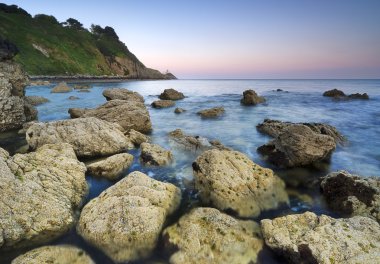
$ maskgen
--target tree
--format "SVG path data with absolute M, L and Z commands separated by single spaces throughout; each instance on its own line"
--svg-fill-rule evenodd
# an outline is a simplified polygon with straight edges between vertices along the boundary
M 35 20 L 42 23 L 51 24 L 60 25 L 60 24 L 56 18 L 54 16 L 42 14 L 36 14 L 34 17 Z
M 83 30 L 84 28 L 83 29 L 83 24 L 81 23 L 77 20 L 73 18 L 70 18 L 65 21 L 67 22 L 62 23 L 63 25 L 73 29 L 79 30 Z
M 119 40 L 119 38 L 115 31 L 112 27 L 106 26 L 104 29 L 104 33 L 105 35 L 114 39 Z

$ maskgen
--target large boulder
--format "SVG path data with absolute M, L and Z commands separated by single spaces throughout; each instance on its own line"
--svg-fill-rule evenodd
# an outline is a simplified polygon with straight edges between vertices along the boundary
M 115 99 L 108 102 L 94 109 L 75 109 L 75 114 L 73 114 L 74 110 L 69 108 L 69 112 L 72 118 L 77 118 L 94 117 L 110 122 L 119 124 L 125 132 L 131 129 L 144 133 L 149 133 L 152 129 L 152 125 L 149 113 L 144 104 L 140 102 L 136 101 L 128 101 Z
M 228 210 L 233 212 L 242 217 L 253 217 L 257 216 L 263 211 L 276 208 L 282 203 L 288 202 L 288 197 L 285 190 L 285 183 L 269 169 L 261 167 L 253 162 L 246 156 L 240 152 L 214 149 L 215 150 L 209 150 L 200 155 L 193 164 L 193 170 L 195 178 L 195 186 L 199 191 L 199 195 L 203 203 L 212 205 L 221 210 Z
M 368 100 L 369 98 L 369 97 L 367 93 L 363 93 L 363 94 L 358 93 L 347 95 L 342 91 L 337 89 L 332 89 L 334 90 L 330 90 L 323 93 L 323 96 L 335 98 L 334 99 L 342 100 L 357 99 Z
M 225 110 L 223 107 L 213 107 L 215 108 L 206 109 L 202 110 L 196 113 L 199 115 L 203 118 L 215 118 L 219 117 L 224 114 Z
M 80 206 L 84 197 L 87 193 L 87 187 L 85 176 L 86 169 L 83 163 L 78 161 L 72 147 L 67 144 L 47 144 L 36 151 L 26 154 L 17 154 L 12 157 L 4 150 L 0 148 L 0 188 L 1 192 L 0 203 L 0 249 L 6 249 L 33 245 L 50 241 L 67 232 L 73 225 L 75 221 L 75 212 Z
M 131 91 L 127 89 L 119 88 L 114 88 L 110 89 L 107 89 L 103 91 L 103 95 L 107 100 L 108 101 L 118 99 L 118 100 L 135 101 L 139 102 L 144 103 L 144 98 L 139 93 Z
M 151 104 L 153 108 L 158 108 L 158 109 L 162 108 L 166 108 L 171 107 L 175 105 L 175 102 L 171 100 L 158 100 L 153 102 L 151 103 L 153 104 Z
M 241 99 L 241 103 L 245 105 L 256 105 L 260 103 L 262 103 L 266 101 L 264 97 L 258 96 L 256 92 L 252 90 L 247 90 L 243 92 L 243 98 Z
M 171 184 L 157 181 L 140 172 L 133 172 L 114 185 L 103 192 L 96 198 L 92 200 L 83 208 L 77 228 L 78 233 L 88 242 L 100 249 L 116 262 L 125 262 L 148 257 L 155 247 L 167 216 L 174 212 L 179 207 L 181 196 L 180 189 Z
M 346 219 L 335 219 L 325 215 L 318 216 L 310 211 L 303 214 L 283 216 L 272 220 L 266 219 L 261 221 L 262 232 L 266 244 L 273 250 L 286 259 L 291 263 L 324 263 L 328 264 L 335 263 L 346 263 L 350 264 L 363 263 L 380 263 L 380 227 L 378 223 L 370 218 L 358 216 Z
M 166 243 L 166 247 L 170 250 L 174 248 L 175 252 L 171 256 L 169 261 L 173 264 L 188 263 L 200 264 L 215 263 L 245 264 L 257 262 L 257 257 L 263 246 L 263 242 L 259 225 L 255 222 L 250 220 L 238 220 L 213 208 L 196 208 L 189 213 L 181 217 L 177 223 L 165 229 L 163 235 Z
M 282 133 L 273 140 L 257 149 L 263 155 L 268 157 L 268 161 L 280 167 L 297 167 L 311 165 L 315 163 L 327 160 L 330 158 L 331 154 L 336 148 L 336 144 L 333 137 L 316 133 L 310 128 L 304 125 L 293 125 L 284 129 Z
M 141 152 L 140 159 L 145 165 L 158 166 L 163 166 L 167 165 L 171 163 L 173 159 L 173 156 L 170 150 L 167 150 L 156 144 L 144 143 L 142 143 L 140 147 L 141 147 Z
M 351 174 L 345 171 L 340 171 L 338 172 L 333 172 L 322 178 L 321 187 L 322 192 L 328 204 L 331 208 L 348 216 L 360 215 L 370 217 L 380 222 L 380 178 L 376 177 L 370 177 L 366 178 Z
M 92 162 L 86 165 L 87 169 L 89 173 L 95 176 L 102 177 L 112 180 L 114 180 L 121 176 L 122 172 L 129 168 L 132 163 L 134 158 L 133 155 L 126 153 L 120 153 L 106 158 L 98 161 Z
M 329 90 L 324 92 L 323 95 L 323 96 L 328 97 L 335 97 L 333 98 L 340 97 L 345 97 L 346 95 L 343 91 L 336 89 L 332 89 L 334 90 Z
M 367 93 L 359 94 L 361 93 L 354 93 L 356 94 L 351 94 L 347 97 L 350 99 L 358 99 L 365 100 L 369 100 L 369 97 Z
M 50 101 L 48 99 L 41 96 L 26 96 L 25 99 L 25 101 L 34 106 L 40 105 L 46 103 Z
M 35 123 L 30 126 L 26 133 L 26 139 L 31 149 L 36 149 L 46 144 L 65 143 L 69 143 L 73 147 L 76 154 L 81 157 L 106 156 L 122 152 L 133 148 L 133 144 L 127 139 L 121 131 L 120 126 L 95 118 L 79 118 L 81 119 L 63 120 L 45 123 Z
M 81 249 L 74 246 L 68 245 L 60 245 L 56 246 L 45 246 L 34 249 L 23 254 L 19 256 L 10 263 L 12 264 L 95 264 L 91 257 L 86 254 L 86 252 Z
M 184 94 L 175 90 L 176 89 L 169 88 L 171 89 L 165 89 L 164 92 L 161 93 L 159 97 L 162 100 L 180 100 L 185 98 Z
M 51 93 L 67 93 L 72 91 L 73 89 L 66 84 L 68 83 L 62 82 L 58 83 L 51 91 Z

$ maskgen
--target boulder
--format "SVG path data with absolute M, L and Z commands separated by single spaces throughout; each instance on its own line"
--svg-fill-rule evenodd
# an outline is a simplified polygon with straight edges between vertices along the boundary
M 328 97 L 344 97 L 346 96 L 344 92 L 340 90 L 336 89 L 332 89 L 334 90 L 329 90 L 323 93 L 323 96 Z
M 73 89 L 70 87 L 64 82 L 61 82 L 57 84 L 51 91 L 51 93 L 67 93 L 72 91 Z
M 156 100 L 158 101 L 154 101 L 151 105 L 153 106 L 151 107 L 158 108 L 166 108 L 171 107 L 175 105 L 175 102 L 171 100 Z
M 50 101 L 48 99 L 41 96 L 26 96 L 25 99 L 25 101 L 34 106 L 40 105 L 46 103 Z
M 151 141 L 150 137 L 139 132 L 133 129 L 131 129 L 125 133 L 126 137 L 136 146 L 140 146 L 141 144 L 145 142 L 149 142 Z
M 203 118 L 215 118 L 220 116 L 224 114 L 225 110 L 223 107 L 215 107 L 213 108 L 202 110 L 196 113 L 199 115 Z
M 262 232 L 266 244 L 272 249 L 291 263 L 346 263 L 350 264 L 363 263 L 380 263 L 380 227 L 378 223 L 370 218 L 358 216 L 346 219 L 335 219 L 325 215 L 318 216 L 310 211 L 302 214 L 279 217 L 272 220 L 266 219 L 261 221 Z
M 350 99 L 356 99 L 369 100 L 369 97 L 367 93 L 359 94 L 361 93 L 354 93 L 356 94 L 351 94 L 347 97 Z
M 40 264 L 46 264 L 50 263 L 61 264 L 95 264 L 95 262 L 88 256 L 86 252 L 81 249 L 74 246 L 68 245 L 59 245 L 57 246 L 45 246 L 34 249 L 23 254 L 13 260 L 11 264 L 33 264 L 31 263 Z
M 175 90 L 176 89 L 169 88 L 171 89 L 165 89 L 164 92 L 161 93 L 159 97 L 162 100 L 180 100 L 185 98 L 184 94 Z
M 175 253 L 171 255 L 169 262 L 173 264 L 188 263 L 200 264 L 215 263 L 231 263 L 229 264 L 257 263 L 257 257 L 263 246 L 263 242 L 259 225 L 255 222 L 250 220 L 238 220 L 213 208 L 195 208 L 189 213 L 181 217 L 177 223 L 165 229 L 163 235 L 167 250 L 175 249 Z
M 80 157 L 106 156 L 122 152 L 133 148 L 133 144 L 127 139 L 121 131 L 120 126 L 95 118 L 79 118 L 81 119 L 63 120 L 45 123 L 35 123 L 26 131 L 26 139 L 31 149 L 36 149 L 46 144 L 65 143 L 69 143 L 73 147 L 76 154 Z
M 258 148 L 258 152 L 268 157 L 268 161 L 280 167 L 297 167 L 311 165 L 315 163 L 327 160 L 330 158 L 331 154 L 336 148 L 336 144 L 333 137 L 316 133 L 309 127 L 304 125 L 293 125 L 284 129 L 280 135 L 268 143 Z
M 164 166 L 169 164 L 172 162 L 173 158 L 171 151 L 167 150 L 156 144 L 145 143 L 141 143 L 141 152 L 140 159 L 145 165 L 156 166 Z
M 370 217 L 380 222 L 380 178 L 376 177 L 369 177 L 367 178 L 351 174 L 345 171 L 340 171 L 338 172 L 333 172 L 322 178 L 321 185 L 321 189 L 324 197 L 325 197 L 328 204 L 332 209 L 341 213 L 347 216 L 351 216 L 358 215 Z
M 228 210 L 242 217 L 256 217 L 263 211 L 276 208 L 282 203 L 288 203 L 288 197 L 285 190 L 285 183 L 269 169 L 261 167 L 253 162 L 246 156 L 238 151 L 215 150 L 209 150 L 200 155 L 193 164 L 193 169 L 195 180 L 195 187 L 199 192 L 199 196 L 204 204 L 211 204 L 221 210 Z
M 50 241 L 69 231 L 75 221 L 75 212 L 80 206 L 87 192 L 87 184 L 85 178 L 86 169 L 83 163 L 78 161 L 72 147 L 67 144 L 47 144 L 36 151 L 26 154 L 17 154 L 12 157 L 4 150 L 0 148 L 0 188 L 1 192 L 0 203 L 0 249 L 9 249 L 34 245 Z
M 119 88 L 114 88 L 112 89 L 107 89 L 103 91 L 103 95 L 107 100 L 108 101 L 117 99 L 122 100 L 131 101 L 135 101 L 139 102 L 144 103 L 144 98 L 139 93 L 131 91 L 127 89 Z
M 77 84 L 72 87 L 76 90 L 87 90 L 92 88 L 93 87 L 87 84 Z
M 28 85 L 33 86 L 45 86 L 50 85 L 50 81 L 46 80 L 33 80 L 35 81 L 30 81 Z
M 323 93 L 323 96 L 329 97 L 333 97 L 334 99 L 338 99 L 342 100 L 357 99 L 368 100 L 369 98 L 368 94 L 366 93 L 361 94 L 359 93 L 351 94 L 347 96 L 343 91 L 336 89 L 332 89 L 334 90 L 330 90 Z
M 77 118 L 94 117 L 110 122 L 119 124 L 125 132 L 131 129 L 144 133 L 149 133 L 152 129 L 152 125 L 149 113 L 144 104 L 140 102 L 134 101 L 128 101 L 115 99 L 108 102 L 94 109 L 79 109 L 77 108 L 69 109 L 69 112 L 72 118 Z
M 126 262 L 144 258 L 149 256 L 155 247 L 167 216 L 173 213 L 179 207 L 181 196 L 180 189 L 169 183 L 165 183 L 157 181 L 140 172 L 133 172 L 111 187 L 102 192 L 98 197 L 90 201 L 82 210 L 77 228 L 78 233 L 87 241 L 101 250 L 116 262 Z
M 182 108 L 177 108 L 179 107 L 175 108 L 174 113 L 178 114 L 182 113 L 187 111 L 186 110 Z
M 264 97 L 258 96 L 256 92 L 252 90 L 247 90 L 243 92 L 243 98 L 241 99 L 241 103 L 245 105 L 256 105 L 260 103 L 262 103 L 266 101 Z
M 95 176 L 102 177 L 106 178 L 110 180 L 114 180 L 118 178 L 125 170 L 129 168 L 132 163 L 134 158 L 133 155 L 126 153 L 120 153 L 97 161 L 86 164 L 87 170 L 89 173 Z

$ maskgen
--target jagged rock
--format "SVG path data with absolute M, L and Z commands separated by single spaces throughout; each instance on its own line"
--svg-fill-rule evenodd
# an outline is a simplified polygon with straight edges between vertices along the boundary
M 328 160 L 337 146 L 333 137 L 316 133 L 309 127 L 304 125 L 293 125 L 285 128 L 280 135 L 268 143 L 258 148 L 258 152 L 268 157 L 268 161 L 280 167 L 294 167 L 311 165 L 317 162 Z
M 288 197 L 285 191 L 285 183 L 269 169 L 261 167 L 253 162 L 246 156 L 238 151 L 215 150 L 209 150 L 200 155 L 193 164 L 193 169 L 195 180 L 195 186 L 199 191 L 199 195 L 203 203 L 212 205 L 221 210 L 231 210 L 238 215 L 242 217 L 253 217 L 257 216 L 263 211 L 276 208 L 279 204 L 288 202 Z
M 140 172 L 133 172 L 117 183 L 103 192 L 96 198 L 92 200 L 83 208 L 77 228 L 78 233 L 87 241 L 103 251 L 116 262 L 125 262 L 144 258 L 148 256 L 156 246 L 157 241 L 167 216 L 173 213 L 179 207 L 181 196 L 180 189 L 171 184 L 157 181 Z
M 31 149 L 36 149 L 46 144 L 65 143 L 69 143 L 74 149 L 76 154 L 81 157 L 104 156 L 115 154 L 133 148 L 133 144 L 127 139 L 121 131 L 121 127 L 116 124 L 111 123 L 95 118 L 79 118 L 81 119 L 64 120 L 45 123 L 35 123 L 26 131 L 26 139 Z
M 178 106 L 174 111 L 174 113 L 179 114 L 185 112 L 186 110 L 182 108 L 178 108 Z
M 171 100 L 156 100 L 158 101 L 154 101 L 151 105 L 153 106 L 151 107 L 158 108 L 166 108 L 171 107 L 175 105 L 175 102 Z
M 87 185 L 85 179 L 85 165 L 78 161 L 72 147 L 67 144 L 47 144 L 36 151 L 26 154 L 17 154 L 12 157 L 4 150 L 0 148 L 0 188 L 1 192 L 0 203 L 0 249 L 6 249 L 34 245 L 52 240 L 65 233 L 71 228 L 75 221 L 74 211 L 79 208 L 87 191 Z
M 145 143 L 141 143 L 141 152 L 140 159 L 145 165 L 158 166 L 163 166 L 167 165 L 172 162 L 173 158 L 171 151 L 167 150 L 156 144 Z
M 34 249 L 20 256 L 13 260 L 11 264 L 33 264 L 31 263 L 40 264 L 46 264 L 50 263 L 61 264 L 95 264 L 95 262 L 88 256 L 86 252 L 81 249 L 74 246 L 68 245 L 60 245 L 58 246 L 45 246 Z
M 344 97 L 346 96 L 344 92 L 340 90 L 336 89 L 332 89 L 334 90 L 329 90 L 323 93 L 323 96 L 328 97 Z
M 72 87 L 76 90 L 87 90 L 92 88 L 93 87 L 87 84 L 77 84 Z
M 125 132 L 131 129 L 144 133 L 149 133 L 152 129 L 152 125 L 149 113 L 144 104 L 140 102 L 134 101 L 130 101 L 120 100 L 112 100 L 94 109 L 84 109 L 72 108 L 68 110 L 72 118 L 85 117 L 94 117 L 110 122 L 119 124 Z
M 224 114 L 225 110 L 223 107 L 215 107 L 213 108 L 202 110 L 196 113 L 199 115 L 203 118 L 215 118 L 220 116 Z
M 25 99 L 25 101 L 34 106 L 40 105 L 46 103 L 50 101 L 48 99 L 41 96 L 26 96 Z
M 175 264 L 186 263 L 202 264 L 213 263 L 247 264 L 257 262 L 257 257 L 263 246 L 263 242 L 259 225 L 256 222 L 248 220 L 238 220 L 213 208 L 195 208 L 189 213 L 181 217 L 179 222 L 165 229 L 163 233 L 163 236 L 169 249 L 175 248 L 175 252 L 170 258 L 169 262 Z
M 151 141 L 149 136 L 143 134 L 133 129 L 131 129 L 125 133 L 126 137 L 136 146 L 140 146 L 141 144 L 145 142 L 149 142 Z
M 102 177 L 112 180 L 114 180 L 121 176 L 122 172 L 129 168 L 132 163 L 134 158 L 133 155 L 126 153 L 120 153 L 106 158 L 99 161 L 93 162 L 86 165 L 87 169 L 89 173 L 95 176 Z
M 261 221 L 262 232 L 265 239 L 265 243 L 273 250 L 284 257 L 291 263 L 322 263 L 326 264 L 337 263 L 346 263 L 350 264 L 363 263 L 380 263 L 380 227 L 378 223 L 370 218 L 358 216 L 346 219 L 335 219 L 325 215 L 318 216 L 310 212 L 303 213 L 305 214 L 292 215 L 276 218 L 272 220 L 266 219 Z
M 367 93 L 359 94 L 361 93 L 354 93 L 356 94 L 351 94 L 347 97 L 350 99 L 356 99 L 369 100 L 369 97 Z
M 139 93 L 131 91 L 127 89 L 119 88 L 114 88 L 112 89 L 107 89 L 103 91 L 103 95 L 107 100 L 108 101 L 117 99 L 122 100 L 131 101 L 135 101 L 139 102 L 144 103 L 144 98 Z
M 61 82 L 55 86 L 51 91 L 51 93 L 67 93 L 72 91 L 73 89 L 70 87 L 64 82 Z
M 348 216 L 360 215 L 370 217 L 380 222 L 380 179 L 377 177 L 366 178 L 350 174 L 345 171 L 341 171 L 337 172 L 333 172 L 322 178 L 321 187 L 322 192 L 328 204 L 331 208 Z
M 241 99 L 241 103 L 245 105 L 256 105 L 260 103 L 262 103 L 266 101 L 264 97 L 258 96 L 256 92 L 252 90 L 247 90 L 243 92 L 243 98 Z
M 67 98 L 70 100 L 77 100 L 81 98 L 75 96 L 71 96 Z
M 184 94 L 175 90 L 176 89 L 169 88 L 171 89 L 165 89 L 164 92 L 161 93 L 159 97 L 162 100 L 180 100 L 185 98 Z

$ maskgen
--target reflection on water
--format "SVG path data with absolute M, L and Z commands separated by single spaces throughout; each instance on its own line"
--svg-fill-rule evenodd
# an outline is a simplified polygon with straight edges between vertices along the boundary
M 153 122 L 152 141 L 172 150 L 176 161 L 166 168 L 142 167 L 138 160 L 139 150 L 130 151 L 135 157 L 134 164 L 125 174 L 135 170 L 139 170 L 158 180 L 172 183 L 180 187 L 183 192 L 182 205 L 178 213 L 168 220 L 172 223 L 193 206 L 200 206 L 193 186 L 191 165 L 198 154 L 178 148 L 168 140 L 167 133 L 180 127 L 186 134 L 197 135 L 219 140 L 225 145 L 246 154 L 254 161 L 262 166 L 270 167 L 287 182 L 291 204 L 276 210 L 265 212 L 256 220 L 309 210 L 336 216 L 328 210 L 320 196 L 317 178 L 329 172 L 342 169 L 365 176 L 380 176 L 380 142 L 377 137 L 380 133 L 380 81 L 374 80 L 174 80 L 172 81 L 131 81 L 116 83 L 94 83 L 90 93 L 79 93 L 75 91 L 64 94 L 51 94 L 49 87 L 43 86 L 31 87 L 27 89 L 27 95 L 35 95 L 47 97 L 51 101 L 38 107 L 40 121 L 46 121 L 69 118 L 67 110 L 72 107 L 94 107 L 107 101 L 101 94 L 104 89 L 114 87 L 121 87 L 136 91 L 144 96 Z M 266 118 L 297 122 L 323 122 L 335 126 L 350 141 L 346 146 L 337 148 L 332 156 L 330 164 L 322 164 L 317 168 L 300 168 L 289 170 L 278 170 L 265 162 L 255 149 L 271 139 L 257 132 L 255 126 Z M 150 103 L 157 99 L 157 95 L 167 88 L 174 88 L 184 93 L 187 97 L 183 100 L 176 102 L 176 106 L 188 110 L 181 114 L 174 114 L 174 108 L 154 109 L 150 107 Z M 113 263 L 106 256 L 86 243 L 73 231 L 53 243 L 63 243 L 76 244 L 89 252 L 98 263 Z M 372 100 L 336 101 L 322 96 L 323 91 L 335 88 L 341 89 L 347 93 L 367 92 Z M 239 102 L 242 92 L 247 89 L 253 89 L 267 98 L 266 103 L 253 107 L 242 106 Z M 13 133 L 0 135 L 0 145 L 13 152 L 26 143 L 21 137 Z M 87 200 L 92 198 L 114 183 L 104 179 L 98 179 L 88 175 L 87 180 L 91 189 Z M 198 110 L 222 105 L 226 111 L 223 117 L 215 120 L 202 119 L 195 114 Z M 270 251 L 266 250 L 259 256 L 262 263 L 282 263 L 281 259 L 276 258 Z M 159 248 L 151 259 L 165 262 L 166 257 Z M 80 100 L 67 100 L 70 95 L 78 96 Z M 289 92 L 276 92 L 275 89 L 282 89 Z

